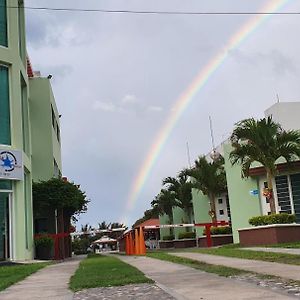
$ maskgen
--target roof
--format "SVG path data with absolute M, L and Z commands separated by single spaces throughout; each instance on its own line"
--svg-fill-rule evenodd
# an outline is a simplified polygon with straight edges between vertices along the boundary
M 158 217 L 157 219 L 151 219 L 147 220 L 140 224 L 134 227 L 136 228 L 148 226 L 159 226 L 160 224 Z
M 117 242 L 117 240 L 115 239 L 109 238 L 108 236 L 104 236 L 99 239 L 91 243 L 94 244 L 109 243 Z

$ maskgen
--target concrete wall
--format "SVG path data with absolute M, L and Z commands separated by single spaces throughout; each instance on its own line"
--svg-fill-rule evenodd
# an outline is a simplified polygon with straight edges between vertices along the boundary
M 25 49 L 25 38 L 24 33 L 25 29 L 24 18 L 24 11 L 16 9 L 7 9 L 8 23 L 8 47 L 0 47 L 0 63 L 9 67 L 10 101 L 11 140 L 11 146 L 7 146 L 7 149 L 23 150 L 22 103 L 21 97 L 22 91 L 21 80 L 23 81 L 28 95 L 28 81 L 25 58 L 20 52 L 20 48 Z M 27 173 L 27 186 L 24 181 L 13 181 L 11 216 L 11 223 L 12 233 L 11 237 L 12 259 L 16 260 L 33 259 L 32 201 L 31 194 L 31 148 L 27 154 L 23 152 L 24 166 Z M 9 6 L 18 6 L 18 0 L 9 0 Z M 21 22 L 19 27 L 18 11 L 21 11 Z M 30 139 L 30 132 L 27 137 Z M 6 147 L 1 145 L 2 149 Z M 27 197 L 24 196 L 27 192 Z
M 30 86 L 30 109 L 31 121 L 32 143 L 32 157 L 33 179 L 34 181 L 47 180 L 53 177 L 55 173 L 54 166 L 54 158 L 61 172 L 62 169 L 61 162 L 61 147 L 56 134 L 52 125 L 52 112 L 51 105 L 54 111 L 56 120 L 59 125 L 59 117 L 49 79 L 37 77 L 35 78 L 31 78 L 29 82 Z
M 252 196 L 249 191 L 258 189 L 258 184 L 257 179 L 250 178 L 244 179 L 241 176 L 241 167 L 238 165 L 232 166 L 229 158 L 229 154 L 232 149 L 231 144 L 224 144 L 224 151 L 225 167 L 227 179 L 228 190 L 230 207 L 231 209 L 231 217 L 233 233 L 234 243 L 238 243 L 239 239 L 237 229 L 242 228 L 249 227 L 248 219 L 254 216 L 261 215 L 261 208 L 259 196 Z

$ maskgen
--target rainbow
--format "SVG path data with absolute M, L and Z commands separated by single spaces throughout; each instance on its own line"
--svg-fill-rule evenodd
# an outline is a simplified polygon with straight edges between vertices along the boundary
M 188 106 L 192 101 L 195 95 L 203 88 L 210 78 L 223 64 L 228 56 L 230 51 L 239 47 L 241 43 L 265 21 L 271 16 L 269 15 L 256 15 L 250 18 L 241 28 L 230 37 L 225 47 L 206 64 L 200 71 L 192 82 L 179 98 L 177 100 L 168 118 L 163 126 L 158 133 L 134 181 L 129 194 L 125 210 L 125 217 L 122 218 L 122 221 L 126 220 L 129 214 L 132 210 L 144 186 L 157 159 L 168 139 L 171 133 L 178 121 L 185 111 Z M 281 9 L 290 0 L 276 0 L 274 1 L 269 1 L 259 10 L 262 12 L 275 12 Z

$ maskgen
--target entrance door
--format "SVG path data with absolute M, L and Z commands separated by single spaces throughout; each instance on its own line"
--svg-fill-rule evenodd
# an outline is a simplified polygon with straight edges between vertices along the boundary
M 5 260 L 9 259 L 10 255 L 9 242 L 9 193 L 4 192 L 0 192 L 0 260 Z

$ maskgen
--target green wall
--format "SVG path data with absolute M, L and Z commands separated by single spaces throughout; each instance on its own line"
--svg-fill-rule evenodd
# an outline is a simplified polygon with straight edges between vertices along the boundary
M 61 147 L 52 125 L 52 114 L 51 107 L 52 105 L 55 115 L 56 121 L 59 123 L 58 111 L 57 110 L 49 79 L 47 78 L 35 77 L 37 78 L 31 78 L 29 82 L 30 86 L 30 107 L 31 123 L 32 145 L 32 159 L 33 179 L 34 181 L 47 180 L 53 177 L 55 173 L 54 168 L 54 158 L 57 163 L 60 170 L 62 169 L 61 162 Z
M 224 144 L 224 154 L 226 174 L 227 180 L 229 200 L 231 212 L 231 218 L 233 233 L 234 243 L 239 243 L 238 229 L 250 227 L 248 222 L 249 218 L 254 216 L 261 215 L 261 209 L 260 200 L 258 196 L 254 196 L 250 195 L 250 191 L 258 189 L 258 185 L 257 180 L 252 178 L 242 179 L 241 174 L 241 167 L 238 165 L 232 166 L 229 160 L 229 154 L 232 149 L 231 144 Z
M 195 221 L 195 223 L 200 223 L 211 222 L 211 219 L 208 213 L 210 209 L 209 200 L 207 196 L 203 195 L 204 194 L 200 191 L 196 189 L 192 189 L 192 193 L 193 199 L 192 197 L 194 211 Z M 204 227 L 196 227 L 196 233 L 197 237 L 202 236 L 203 236 L 203 231 Z

